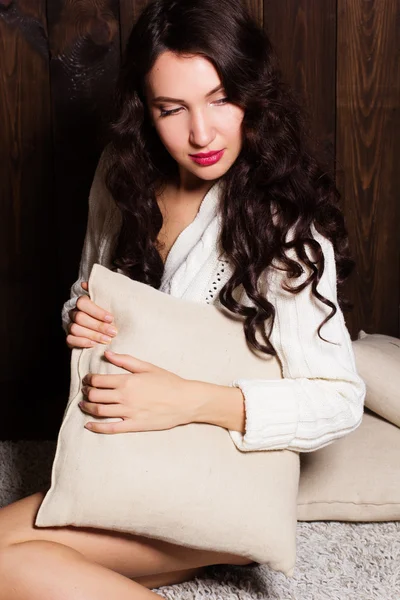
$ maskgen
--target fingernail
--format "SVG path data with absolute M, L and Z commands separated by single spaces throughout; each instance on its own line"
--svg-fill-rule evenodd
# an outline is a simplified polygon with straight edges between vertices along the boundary
M 102 335 L 101 338 L 102 343 L 109 343 L 111 342 L 111 338 L 107 336 Z
M 104 318 L 105 321 L 109 323 L 111 323 L 113 321 L 113 317 L 110 315 L 106 315 Z
M 108 327 L 106 331 L 109 335 L 114 336 L 118 333 L 116 328 L 112 327 Z

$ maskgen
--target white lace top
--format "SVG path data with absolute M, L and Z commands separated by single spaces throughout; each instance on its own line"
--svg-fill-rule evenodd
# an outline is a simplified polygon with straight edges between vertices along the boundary
M 321 336 L 337 344 L 324 342 L 317 334 L 317 328 L 331 310 L 313 297 L 309 286 L 296 295 L 282 289 L 281 284 L 285 273 L 277 269 L 267 269 L 265 280 L 268 300 L 274 305 L 276 313 L 275 322 L 270 338 L 282 365 L 283 380 L 235 380 L 232 385 L 240 388 L 244 394 L 246 418 L 245 432 L 229 431 L 234 444 L 242 451 L 286 449 L 304 452 L 318 449 L 351 432 L 361 424 L 365 395 L 365 384 L 357 373 L 351 339 L 337 302 L 335 261 L 332 244 L 313 227 L 313 236 L 320 242 L 325 258 L 325 269 L 318 286 L 319 293 L 336 304 L 337 312 L 321 330 Z M 205 196 L 194 221 L 182 231 L 172 247 L 166 260 L 161 290 L 174 296 L 209 303 L 217 302 L 218 293 L 232 274 L 231 266 L 220 254 L 217 247 L 220 219 L 217 209 L 220 185 L 217 181 Z M 88 280 L 92 266 L 96 262 L 110 267 L 111 248 L 119 228 L 120 216 L 102 180 L 100 160 L 90 191 L 88 221 L 77 281 L 72 285 L 70 299 L 63 305 L 62 318 L 64 330 L 69 322 L 68 311 L 75 306 L 77 297 L 83 293 L 80 283 Z M 250 302 L 243 293 L 240 302 Z M 301 277 L 292 285 L 300 284 Z

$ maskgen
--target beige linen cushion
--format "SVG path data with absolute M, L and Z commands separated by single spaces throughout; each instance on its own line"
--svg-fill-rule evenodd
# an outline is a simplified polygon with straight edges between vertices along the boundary
M 400 520 L 400 339 L 382 334 L 367 334 L 361 330 L 357 340 L 353 341 L 357 370 L 366 383 L 365 413 L 360 427 L 345 437 L 315 452 L 301 455 L 301 471 L 298 504 L 298 521 L 332 520 L 364 522 Z
M 381 334 L 368 334 L 361 330 L 358 335 L 358 339 L 353 342 L 354 351 L 359 374 L 365 380 L 367 388 L 367 394 L 365 402 L 365 406 L 400 428 L 400 339 L 395 337 Z
M 83 413 L 77 405 L 82 400 L 81 381 L 85 373 L 118 373 L 123 371 L 103 358 L 104 345 L 92 348 L 72 351 L 70 394 L 58 438 L 51 485 L 37 514 L 35 525 L 40 527 L 59 526 L 85 526 L 113 530 L 151 537 L 189 547 L 236 554 L 267 565 L 272 569 L 292 577 L 296 558 L 297 499 L 299 476 L 299 454 L 287 450 L 244 453 L 237 449 L 226 429 L 209 424 L 193 423 L 168 430 L 108 435 L 93 433 L 84 428 L 85 422 L 96 419 Z M 213 306 L 175 298 L 95 264 L 89 278 L 89 292 L 93 301 L 114 315 L 119 333 L 109 346 L 115 352 L 128 353 L 172 371 L 183 377 L 227 385 L 238 377 L 277 379 L 283 377 L 277 359 L 252 352 L 246 344 L 242 322 Z
M 301 471 L 298 502 L 298 521 L 334 520 L 343 521 L 383 521 L 400 520 L 400 429 L 366 409 L 361 424 L 355 431 L 329 445 L 314 452 L 301 455 Z

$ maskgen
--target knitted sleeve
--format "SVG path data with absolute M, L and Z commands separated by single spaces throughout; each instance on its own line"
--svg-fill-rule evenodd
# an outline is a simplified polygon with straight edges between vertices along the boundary
M 229 431 L 231 438 L 240 451 L 287 449 L 300 452 L 309 452 L 327 445 L 357 428 L 361 424 L 366 389 L 365 384 L 357 373 L 351 339 L 337 301 L 336 278 L 336 268 L 332 243 L 313 228 L 313 236 L 320 243 L 325 259 L 325 269 L 317 288 L 320 293 L 335 304 L 337 312 L 322 328 L 320 333 L 328 342 L 318 336 L 317 329 L 331 309 L 313 297 L 310 285 L 297 294 L 283 290 L 281 285 L 285 272 L 275 269 L 268 279 L 268 299 L 274 305 L 276 313 L 274 326 L 270 339 L 281 363 L 283 380 L 236 380 L 231 385 L 240 388 L 244 396 L 246 416 L 245 432 Z M 299 277 L 293 285 L 298 287 Z
M 70 292 L 70 297 L 64 304 L 62 308 L 62 326 L 66 333 L 70 322 L 69 311 L 74 308 L 78 297 L 86 293 L 81 286 L 82 281 L 88 281 L 91 270 L 94 263 L 99 263 L 109 268 L 111 264 L 111 254 L 112 244 L 119 227 L 119 213 L 112 197 L 104 184 L 104 170 L 107 163 L 107 147 L 101 154 L 93 179 L 89 194 L 87 227 L 79 266 L 78 277 L 71 287 Z

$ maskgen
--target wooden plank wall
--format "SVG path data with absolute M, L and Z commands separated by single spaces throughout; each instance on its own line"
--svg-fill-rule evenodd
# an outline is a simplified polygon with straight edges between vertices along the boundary
M 336 123 L 337 160 L 340 166 L 340 186 L 344 196 L 344 209 L 357 262 L 357 271 L 349 289 L 356 308 L 348 322 L 353 333 L 361 329 L 400 337 L 400 172 L 399 165 L 400 145 L 400 0 L 375 0 L 366 2 L 362 0 L 338 0 L 337 102 Z
M 0 0 L 0 220 L 1 264 L 0 331 L 3 342 L 0 352 L 0 439 L 56 439 L 68 392 L 69 357 L 60 323 L 60 311 L 76 276 L 86 224 L 88 193 L 101 148 L 100 141 L 121 56 L 132 25 L 147 1 L 141 0 Z M 247 0 L 256 19 L 265 26 L 280 56 L 283 73 L 306 104 L 321 154 L 336 170 L 353 253 L 358 266 L 348 288 L 348 294 L 356 308 L 345 317 L 353 339 L 360 329 L 399 337 L 400 271 L 400 217 L 398 156 L 399 152 L 399 105 L 400 93 L 398 27 L 400 15 L 400 0 Z
M 2 338 L 0 368 L 0 394 L 1 402 L 0 425 L 2 437 L 21 429 L 21 435 L 28 435 L 30 422 L 40 423 L 54 416 L 49 389 L 55 384 L 53 373 L 46 371 L 55 347 L 59 349 L 61 341 L 55 333 L 57 314 L 56 296 L 57 264 L 54 251 L 57 243 L 57 233 L 54 227 L 55 205 L 53 201 L 53 156 L 51 98 L 49 83 L 49 58 L 47 38 L 46 3 L 40 0 L 34 4 L 26 0 L 15 3 L 2 0 L 0 4 L 0 191 L 0 261 L 1 266 L 0 329 Z M 35 391 L 38 401 L 32 397 Z

